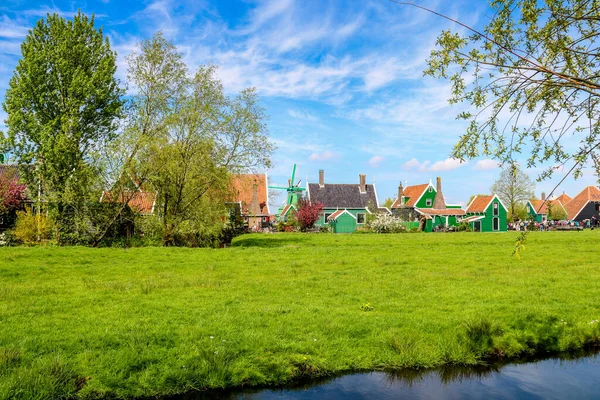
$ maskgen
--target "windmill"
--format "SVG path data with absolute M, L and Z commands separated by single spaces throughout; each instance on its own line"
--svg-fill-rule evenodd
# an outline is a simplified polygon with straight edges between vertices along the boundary
M 288 181 L 288 187 L 274 186 L 267 186 L 271 189 L 282 190 L 287 190 L 287 197 L 286 202 L 280 209 L 278 213 L 280 213 L 283 208 L 288 205 L 296 205 L 299 199 L 302 195 L 302 191 L 307 190 L 300 187 L 301 179 L 294 185 L 295 176 L 296 168 L 296 163 L 293 166 L 291 177 Z

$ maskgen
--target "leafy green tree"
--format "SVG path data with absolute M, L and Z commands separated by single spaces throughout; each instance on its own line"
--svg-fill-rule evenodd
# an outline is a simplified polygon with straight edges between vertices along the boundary
M 567 220 L 567 214 L 564 208 L 550 201 L 549 201 L 547 206 L 548 214 L 548 220 L 555 221 L 563 220 Z
M 130 84 L 136 93 L 132 98 L 128 125 L 119 147 L 122 152 L 113 171 L 122 171 L 157 194 L 156 210 L 162 226 L 162 239 L 164 244 L 200 244 L 202 237 L 217 237 L 222 229 L 230 174 L 270 165 L 270 155 L 273 149 L 268 139 L 264 111 L 260 106 L 255 92 L 249 88 L 233 99 L 226 97 L 221 82 L 215 77 L 215 66 L 201 66 L 192 77 L 173 44 L 159 33 L 140 44 L 140 52 L 132 54 L 128 59 Z
M 535 182 L 515 164 L 501 171 L 499 178 L 495 181 L 490 190 L 493 194 L 497 194 L 502 201 L 508 208 L 508 220 L 523 219 L 523 212 L 525 208 L 525 203 L 534 196 L 535 186 Z
M 95 27 L 93 18 L 78 12 L 71 21 L 54 14 L 39 20 L 21 45 L 22 55 L 10 81 L 3 106 L 8 116 L 6 123 L 8 130 L 3 145 L 10 149 L 20 165 L 34 164 L 34 168 L 23 168 L 22 174 L 32 188 L 40 185 L 48 200 L 57 204 L 59 220 L 64 216 L 65 204 L 72 201 L 82 202 L 89 190 L 95 174 L 88 160 L 90 153 L 99 142 L 111 139 L 116 132 L 123 104 L 122 96 L 123 91 L 115 77 L 116 65 L 116 56 L 102 30 Z
M 556 171 L 556 165 L 570 163 L 575 177 L 580 176 L 582 167 L 589 161 L 593 162 L 598 170 L 598 149 L 600 145 L 600 128 L 598 109 L 600 105 L 600 65 L 597 61 L 600 56 L 599 37 L 600 4 L 596 1 L 582 0 L 492 0 L 490 21 L 479 31 L 453 20 L 466 29 L 467 35 L 445 31 L 440 35 L 428 61 L 427 75 L 448 80 L 452 86 L 451 104 L 462 103 L 467 105 L 467 110 L 459 114 L 459 118 L 469 121 L 468 129 L 453 149 L 453 156 L 462 159 L 486 155 L 511 164 L 516 154 L 528 153 L 527 166 L 548 165 L 540 177 L 546 178 Z M 413 7 L 423 7 L 410 3 Z
M 392 206 L 395 200 L 395 199 L 394 199 L 390 197 L 386 198 L 383 204 L 383 207 L 385 207 L 389 209 L 391 209 Z

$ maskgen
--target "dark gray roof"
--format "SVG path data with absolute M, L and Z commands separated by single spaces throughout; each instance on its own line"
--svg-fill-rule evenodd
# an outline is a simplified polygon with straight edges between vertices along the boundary
M 323 188 L 317 183 L 309 183 L 309 200 L 314 203 L 319 202 L 324 204 L 324 208 L 355 208 L 353 209 L 365 208 L 371 203 L 374 207 L 378 207 L 374 184 L 366 184 L 366 193 L 360 193 L 359 184 L 324 184 Z

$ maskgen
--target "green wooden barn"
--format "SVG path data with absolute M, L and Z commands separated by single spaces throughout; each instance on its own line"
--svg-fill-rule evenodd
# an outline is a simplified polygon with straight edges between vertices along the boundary
M 475 232 L 502 232 L 507 231 L 507 209 L 500 200 L 497 195 L 476 195 L 471 201 L 467 207 L 466 216 L 461 222 L 467 222 Z
M 338 210 L 329 216 L 327 220 L 329 225 L 334 233 L 351 233 L 355 231 L 357 226 L 357 218 L 353 214 L 346 210 Z

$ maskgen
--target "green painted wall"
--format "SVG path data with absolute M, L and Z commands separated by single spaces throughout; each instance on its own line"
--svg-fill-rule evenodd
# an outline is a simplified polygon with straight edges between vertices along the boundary
M 332 214 L 337 211 L 339 210 L 337 209 L 333 209 L 329 208 L 331 209 L 324 209 L 322 214 L 315 224 L 315 226 L 324 226 L 326 225 L 325 218 L 325 214 Z M 365 223 L 366 221 L 366 217 L 368 213 L 365 209 L 347 209 L 347 211 L 353 215 L 355 217 L 357 217 L 357 214 L 361 213 L 365 214 Z M 360 223 L 362 224 L 358 224 L 358 226 L 363 226 L 364 224 Z
M 458 225 L 457 218 L 456 216 L 448 216 L 447 226 L 446 223 L 446 217 L 444 216 L 439 216 L 437 215 L 433 217 L 432 223 L 432 227 L 436 227 L 440 225 L 442 225 L 445 227 L 457 226 Z
M 332 226 L 334 233 L 350 233 L 354 232 L 357 226 L 356 221 L 351 215 L 344 213 L 338 217 L 335 221 L 330 222 L 331 227 Z
M 503 208 L 502 204 L 495 198 L 490 204 L 486 210 L 483 214 L 484 218 L 480 220 L 481 224 L 481 232 L 503 232 L 507 231 L 507 210 Z M 493 230 L 493 219 L 498 217 L 498 230 Z M 493 216 L 494 204 L 498 204 L 498 216 Z M 483 215 L 480 213 L 469 213 L 468 216 L 475 215 Z M 474 222 L 469 223 L 473 229 L 474 226 Z
M 436 192 L 435 189 L 428 187 L 422 197 L 421 197 L 416 205 L 417 208 L 432 208 L 435 197 Z M 430 205 L 427 205 L 427 199 L 431 200 Z M 431 192 L 428 190 L 431 188 Z
M 543 214 L 537 214 L 534 209 L 528 201 L 527 206 L 528 212 L 531 218 L 537 222 L 539 223 L 543 222 Z

